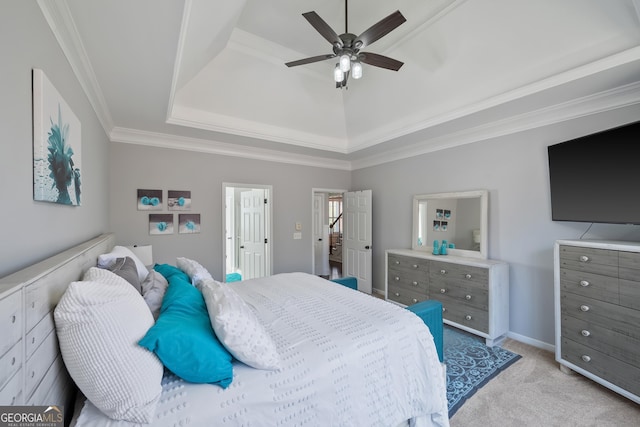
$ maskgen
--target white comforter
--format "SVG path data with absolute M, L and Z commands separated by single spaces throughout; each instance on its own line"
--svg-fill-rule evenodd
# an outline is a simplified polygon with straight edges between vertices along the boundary
M 405 420 L 416 426 L 448 426 L 445 376 L 429 330 L 419 318 L 409 311 L 376 298 L 308 274 L 288 273 L 230 284 L 255 311 L 275 340 L 283 362 L 283 368 L 278 371 L 256 370 L 236 361 L 234 365 L 233 383 L 225 390 L 213 385 L 188 383 L 168 373 L 163 380 L 163 392 L 156 411 L 154 426 L 372 426 L 395 426 Z M 86 402 L 77 420 L 77 426 L 131 426 L 133 423 L 113 421 L 102 415 L 90 402 Z

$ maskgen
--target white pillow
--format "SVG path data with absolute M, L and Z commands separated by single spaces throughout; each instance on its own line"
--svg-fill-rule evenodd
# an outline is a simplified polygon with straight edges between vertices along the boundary
M 199 282 L 198 287 L 203 294 L 213 329 L 219 339 L 225 347 L 235 358 L 252 367 L 259 369 L 275 370 L 281 368 L 281 359 L 278 353 L 274 342 L 252 310 L 237 293 L 226 284 L 220 283 L 212 279 L 205 279 Z
M 188 275 L 191 280 L 193 284 L 197 286 L 198 282 L 205 280 L 213 280 L 212 276 L 206 268 L 196 261 L 183 257 L 178 257 L 176 261 L 176 266 L 181 270 Z
M 70 284 L 54 311 L 56 330 L 63 359 L 71 376 L 84 395 L 109 418 L 147 424 L 152 421 L 157 402 L 160 396 L 163 366 L 155 355 L 137 344 L 155 321 L 142 297 L 127 281 L 107 270 L 92 267 L 86 273 L 83 281 L 74 282 Z
M 142 283 L 145 279 L 149 272 L 147 268 L 139 258 L 129 249 L 123 246 L 115 246 L 110 253 L 104 254 L 98 256 L 98 266 L 102 268 L 110 268 L 115 262 L 117 258 L 129 257 L 133 259 L 136 265 L 140 282 Z

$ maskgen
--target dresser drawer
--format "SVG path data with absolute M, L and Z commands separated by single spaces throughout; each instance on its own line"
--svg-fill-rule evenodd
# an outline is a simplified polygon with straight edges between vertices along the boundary
M 393 269 L 397 271 L 421 271 L 427 273 L 429 269 L 429 261 L 425 259 L 411 257 L 399 255 L 392 254 L 388 254 L 388 265 L 389 269 Z
M 429 295 L 431 299 L 439 299 L 446 295 L 452 302 L 463 303 L 476 308 L 487 311 L 489 307 L 488 300 L 488 290 L 468 285 L 457 285 L 451 286 L 443 280 L 441 283 L 431 283 L 429 287 Z
M 2 320 L 0 324 L 2 328 L 0 343 L 0 356 L 9 350 L 21 337 L 23 329 L 23 321 L 21 292 L 15 292 L 12 294 L 7 296 L 0 301 L 0 315 Z
M 636 367 L 640 368 L 640 340 L 599 325 L 590 323 L 570 316 L 562 316 L 561 325 L 562 336 L 588 347 L 610 355 L 615 358 Z
M 614 250 L 580 247 L 565 245 L 559 246 L 559 259 L 560 267 L 568 269 L 616 277 L 618 276 L 618 252 Z
M 562 336 L 562 358 L 567 361 L 615 385 L 636 395 L 640 394 L 640 368 L 628 364 L 606 354 L 588 347 L 566 338 Z
M 451 263 L 434 261 L 430 267 L 430 280 L 444 280 L 451 281 L 454 283 L 473 283 L 485 289 L 488 289 L 488 269 L 484 268 Z
M 447 296 L 438 296 L 434 298 L 441 302 L 443 306 L 443 319 L 454 322 L 485 333 L 489 333 L 488 321 L 489 317 L 488 311 L 482 310 L 462 303 L 458 300 Z
M 418 291 L 414 289 L 410 289 L 400 285 L 388 283 L 388 291 L 387 298 L 391 300 L 407 306 L 410 305 L 427 300 L 428 298 L 426 291 Z
M 17 405 L 23 403 L 22 378 L 22 371 L 20 368 L 13 376 L 9 381 L 9 382 L 2 387 L 0 387 L 0 405 Z
M 394 269 L 389 268 L 388 273 L 388 284 L 398 284 L 410 288 L 422 289 L 426 293 L 428 286 L 428 275 L 426 271 L 410 271 Z
M 601 275 L 564 268 L 560 268 L 560 282 L 562 291 L 570 292 L 580 295 L 613 303 L 619 303 L 619 286 L 618 279 L 615 277 Z
M 23 358 L 22 356 L 23 350 L 23 345 L 22 340 L 20 340 L 12 346 L 0 359 L 0 388 L 5 385 L 8 381 L 21 366 Z
M 562 292 L 560 298 L 560 302 L 561 314 L 577 318 L 590 323 L 627 335 L 636 339 L 640 339 L 640 328 L 636 325 L 640 325 L 640 311 L 570 293 Z
M 636 252 L 619 252 L 619 277 L 622 279 L 626 279 L 636 281 L 640 281 L 640 253 Z

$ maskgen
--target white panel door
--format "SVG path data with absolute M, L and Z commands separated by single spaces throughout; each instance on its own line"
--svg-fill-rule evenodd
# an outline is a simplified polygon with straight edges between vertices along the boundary
M 372 225 L 371 221 L 372 215 L 372 190 L 367 190 L 344 193 L 343 204 L 344 235 L 343 240 L 343 276 L 352 276 L 357 278 L 358 290 L 370 294 L 372 291 L 371 271 L 372 247 Z
M 265 231 L 264 227 L 265 219 L 265 193 L 263 189 L 251 189 L 253 190 L 241 192 L 240 260 L 243 280 L 265 276 L 264 265 L 265 267 Z

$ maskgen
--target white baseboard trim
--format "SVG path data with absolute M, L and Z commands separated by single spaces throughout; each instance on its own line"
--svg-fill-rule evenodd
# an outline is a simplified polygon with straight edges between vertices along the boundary
M 555 352 L 555 345 L 554 345 L 541 341 L 519 334 L 510 331 L 507 333 L 507 337 L 520 342 L 530 345 L 534 347 L 553 352 Z

